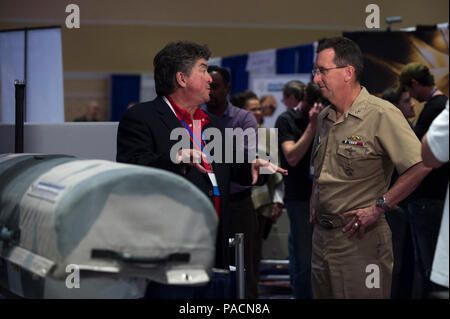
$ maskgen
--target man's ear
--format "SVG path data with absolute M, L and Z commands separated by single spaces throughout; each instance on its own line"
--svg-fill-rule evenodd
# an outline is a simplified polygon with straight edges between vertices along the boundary
M 184 74 L 185 73 L 179 72 L 177 72 L 176 75 L 176 79 L 179 86 L 184 88 L 185 86 L 186 88 L 186 78 Z
M 353 66 L 349 65 L 344 69 L 344 80 L 347 82 L 352 80 L 352 78 L 355 78 L 355 70 Z
M 228 95 L 231 91 L 231 83 L 228 83 L 226 86 L 226 91 Z

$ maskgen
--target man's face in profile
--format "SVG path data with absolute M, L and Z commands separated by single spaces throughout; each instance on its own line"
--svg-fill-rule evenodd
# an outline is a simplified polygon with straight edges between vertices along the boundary
M 401 111 L 406 118 L 411 118 L 415 116 L 414 105 L 411 100 L 410 95 L 408 91 L 404 91 L 400 96 L 399 102 L 398 102 L 397 106 Z
M 283 93 L 283 97 L 282 101 L 288 109 L 289 108 L 295 107 L 297 106 L 299 102 L 296 99 L 294 95 L 294 94 L 287 96 Z
M 210 108 L 214 108 L 218 107 L 227 103 L 227 96 L 229 93 L 230 89 L 230 85 L 225 85 L 223 78 L 220 73 L 214 71 L 210 73 L 210 74 L 212 78 L 212 82 L 210 86 L 211 90 L 210 91 L 210 100 L 207 105 Z
M 247 111 L 251 112 L 255 117 L 257 121 L 258 124 L 260 124 L 262 119 L 262 108 L 258 99 L 257 98 L 253 98 L 247 100 L 244 107 Z
M 184 74 L 185 78 L 185 84 L 186 94 L 190 96 L 194 100 L 196 105 L 200 105 L 205 103 L 210 100 L 210 86 L 212 82 L 212 78 L 207 71 L 207 61 L 203 58 L 199 58 L 195 64 L 188 75 Z

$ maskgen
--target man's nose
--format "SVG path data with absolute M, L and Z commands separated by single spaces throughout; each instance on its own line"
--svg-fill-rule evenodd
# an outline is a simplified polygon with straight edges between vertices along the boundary
M 320 80 L 320 73 L 315 73 L 313 77 L 313 81 L 314 83 L 318 83 Z

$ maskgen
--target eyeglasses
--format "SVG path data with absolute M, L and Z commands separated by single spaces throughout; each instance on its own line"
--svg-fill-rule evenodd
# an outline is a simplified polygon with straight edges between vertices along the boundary
M 312 75 L 315 76 L 316 74 L 320 74 L 325 75 L 327 71 L 334 69 L 338 69 L 348 67 L 346 66 L 337 66 L 339 67 L 325 68 L 314 68 L 312 71 Z

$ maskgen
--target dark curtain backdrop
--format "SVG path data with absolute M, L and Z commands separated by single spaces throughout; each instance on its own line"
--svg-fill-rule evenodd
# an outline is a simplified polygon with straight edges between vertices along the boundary
M 120 121 L 120 118 L 127 108 L 129 103 L 135 102 L 139 102 L 140 98 L 140 87 L 141 75 L 111 75 L 111 100 L 110 121 Z
M 278 49 L 276 52 L 276 73 L 279 74 L 304 73 L 311 73 L 314 63 L 314 44 L 309 44 L 288 48 Z
M 247 53 L 246 55 L 240 55 L 222 58 L 222 66 L 228 69 L 230 73 L 231 89 L 231 94 L 233 94 L 244 91 L 248 88 L 248 71 L 247 73 L 246 68 L 248 57 Z

